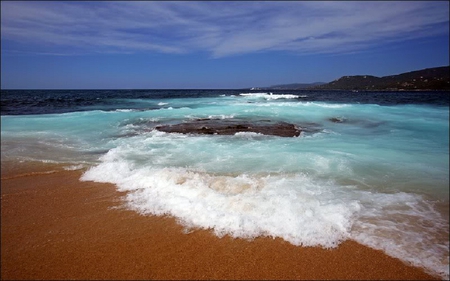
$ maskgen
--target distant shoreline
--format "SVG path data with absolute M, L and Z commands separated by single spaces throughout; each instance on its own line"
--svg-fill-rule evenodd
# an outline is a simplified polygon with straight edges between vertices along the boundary
M 326 91 L 357 92 L 449 92 L 450 94 L 450 89 L 366 89 L 360 90 L 338 89 L 260 89 L 257 91 Z M 244 89 L 244 90 L 255 91 L 257 90 Z
M 439 90 L 450 91 L 450 66 L 443 66 L 441 67 L 428 68 L 394 75 L 380 77 L 369 75 L 358 75 L 344 76 L 328 83 L 317 82 L 313 83 L 297 83 L 271 86 L 267 87 L 257 87 L 254 89 L 269 90 L 273 90 L 277 89 L 286 90 L 290 89 L 291 90 L 303 89 L 308 90 L 351 90 L 380 91 L 430 91 Z

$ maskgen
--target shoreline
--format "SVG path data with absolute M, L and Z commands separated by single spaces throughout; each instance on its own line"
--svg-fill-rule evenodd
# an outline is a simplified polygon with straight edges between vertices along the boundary
M 1 192 L 1 246 L 1 279 L 8 279 L 298 279 L 339 279 L 440 280 L 418 268 L 406 265 L 402 261 L 388 256 L 379 250 L 375 250 L 352 241 L 345 241 L 338 248 L 329 250 L 317 247 L 297 247 L 279 238 L 260 237 L 251 241 L 226 237 L 218 238 L 209 230 L 195 230 L 189 233 L 171 217 L 143 216 L 122 207 L 121 197 L 125 195 L 110 184 L 78 181 L 83 170 L 68 171 L 63 169 L 63 165 L 43 164 L 21 164 L 12 166 L 2 161 Z

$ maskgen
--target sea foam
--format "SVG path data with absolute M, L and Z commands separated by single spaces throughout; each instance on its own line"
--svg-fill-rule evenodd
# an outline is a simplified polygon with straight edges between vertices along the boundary
M 348 239 L 352 239 L 417 266 L 425 267 L 431 274 L 448 277 L 448 242 L 439 240 L 439 232 L 446 228 L 445 221 L 429 202 L 419 194 L 400 192 L 384 192 L 362 189 L 351 183 L 343 184 L 322 176 L 331 173 L 337 173 L 351 177 L 355 176 L 350 164 L 356 154 L 330 150 L 328 156 L 305 153 L 299 158 L 280 155 L 289 164 L 285 167 L 276 159 L 272 159 L 283 167 L 279 171 L 264 172 L 268 168 L 254 169 L 250 155 L 257 157 L 259 149 L 267 150 L 266 144 L 276 150 L 275 139 L 246 133 L 220 138 L 213 142 L 207 137 L 196 137 L 152 131 L 148 134 L 128 139 L 101 157 L 99 165 L 92 167 L 83 174 L 81 180 L 113 183 L 122 191 L 127 191 L 126 202 L 127 207 L 142 214 L 173 216 L 188 229 L 210 229 L 219 237 L 226 235 L 236 238 L 252 239 L 259 236 L 279 237 L 295 245 L 331 248 Z M 288 167 L 300 165 L 304 161 L 311 164 L 311 170 L 299 171 L 289 171 Z M 225 153 L 231 148 L 227 142 L 231 139 L 242 148 L 233 154 Z M 248 141 L 240 142 L 250 138 L 259 145 L 252 145 Z M 233 155 L 243 155 L 241 160 L 236 160 Z M 233 168 L 229 161 L 241 165 Z M 231 168 L 228 172 L 218 166 Z M 189 162 L 183 162 L 182 153 Z M 434 221 L 432 226 L 426 221 Z M 425 233 L 428 239 L 422 239 Z M 215 150 L 216 155 L 208 150 Z
M 169 215 L 176 217 L 187 227 L 211 229 L 220 237 L 226 235 L 243 238 L 254 238 L 258 236 L 280 237 L 295 245 L 312 246 L 321 246 L 327 248 L 335 247 L 350 236 L 350 231 L 360 207 L 356 201 L 344 202 L 339 198 L 332 195 L 334 186 L 326 183 L 322 186 L 318 186 L 306 175 L 294 175 L 287 177 L 276 175 L 263 176 L 240 174 L 235 176 L 225 175 L 217 175 L 181 168 L 172 168 L 154 169 L 146 167 L 134 168 L 128 162 L 114 160 L 105 162 L 88 170 L 81 179 L 115 183 L 121 191 L 128 191 L 127 202 L 130 208 L 144 214 Z
M 299 95 L 287 94 L 282 94 L 264 93 L 241 93 L 240 96 L 248 97 L 253 98 L 262 98 L 268 100 L 287 99 L 296 99 L 300 97 Z

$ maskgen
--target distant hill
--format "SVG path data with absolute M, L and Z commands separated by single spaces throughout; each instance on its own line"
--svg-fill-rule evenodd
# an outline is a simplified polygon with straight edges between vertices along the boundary
M 342 90 L 450 90 L 450 69 L 448 65 L 443 67 L 430 68 L 389 76 L 379 77 L 368 75 L 344 76 L 331 82 L 313 87 L 313 89 Z

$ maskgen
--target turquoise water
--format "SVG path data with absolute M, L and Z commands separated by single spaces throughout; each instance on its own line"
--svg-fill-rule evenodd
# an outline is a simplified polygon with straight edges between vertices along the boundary
M 426 94 L 410 93 L 380 93 L 371 97 L 345 93 L 304 92 L 248 93 L 244 91 L 212 91 L 201 94 L 168 91 L 145 95 L 128 92 L 122 96 L 93 92 L 75 105 L 64 99 L 57 101 L 69 104 L 44 110 L 43 103 L 35 106 L 22 100 L 1 111 L 2 160 L 56 162 L 65 164 L 68 169 L 88 168 L 80 180 L 114 183 L 120 191 L 127 191 L 126 207 L 143 214 L 176 216 L 187 229 L 200 228 L 211 229 L 216 235 L 249 238 L 260 236 L 280 237 L 295 245 L 332 248 L 348 238 L 383 251 L 445 279 L 449 273 L 449 222 L 448 218 L 449 180 L 449 118 L 448 93 L 440 96 L 443 102 L 427 102 Z M 287 138 L 245 132 L 230 136 L 220 135 L 188 135 L 161 132 L 154 129 L 157 125 L 186 122 L 201 118 L 220 119 L 271 120 L 292 123 L 303 130 L 299 137 Z M 24 107 L 22 114 L 4 115 L 10 109 Z M 70 99 L 78 93 L 65 93 Z

